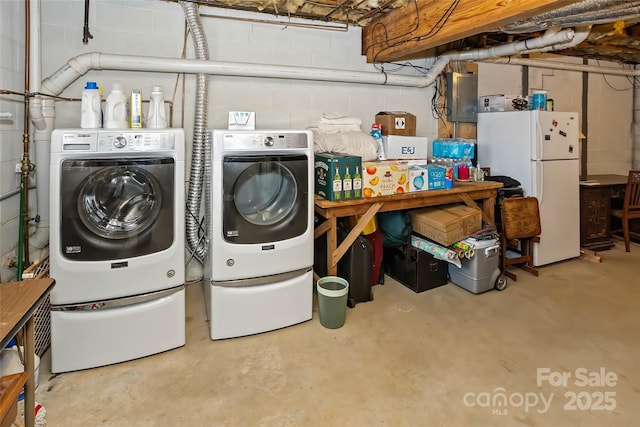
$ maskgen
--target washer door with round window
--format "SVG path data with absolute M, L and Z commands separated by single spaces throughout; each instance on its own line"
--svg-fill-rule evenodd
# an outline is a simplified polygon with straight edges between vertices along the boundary
M 130 258 L 155 253 L 169 248 L 174 241 L 173 228 L 174 186 L 174 160 L 170 158 L 146 158 L 133 160 L 89 159 L 77 160 L 70 159 L 62 162 L 61 189 L 61 252 L 65 258 L 76 261 L 97 261 Z
M 308 228 L 308 160 L 306 155 L 271 155 L 267 156 L 228 156 L 223 159 L 223 239 L 229 243 L 244 244 L 256 244 L 280 241 L 303 235 Z

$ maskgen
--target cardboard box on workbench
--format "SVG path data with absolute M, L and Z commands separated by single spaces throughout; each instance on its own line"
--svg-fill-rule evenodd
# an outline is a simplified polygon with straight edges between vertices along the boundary
M 407 112 L 399 111 L 384 111 L 378 113 L 375 119 L 375 123 L 378 123 L 382 125 L 382 135 L 391 135 L 416 136 L 416 116 L 413 115 Z

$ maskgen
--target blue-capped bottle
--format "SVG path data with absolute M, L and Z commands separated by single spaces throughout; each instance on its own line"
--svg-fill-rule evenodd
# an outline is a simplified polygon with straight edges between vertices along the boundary
M 377 160 L 386 160 L 384 149 L 382 134 L 382 125 L 377 123 L 373 123 L 371 131 L 371 135 L 376 142 Z
M 99 90 L 96 82 L 87 82 L 85 88 L 83 89 L 81 103 L 81 114 L 80 127 L 84 129 L 97 129 L 102 127 L 102 121 L 101 100 Z

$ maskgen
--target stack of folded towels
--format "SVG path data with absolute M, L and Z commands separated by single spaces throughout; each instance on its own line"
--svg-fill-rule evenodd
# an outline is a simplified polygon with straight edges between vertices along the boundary
M 377 159 L 377 143 L 369 133 L 366 133 L 361 130 L 361 121 L 359 118 L 347 117 L 343 114 L 339 113 L 324 113 L 322 118 L 310 125 L 308 129 L 312 131 L 314 135 L 314 152 L 337 152 L 361 157 L 363 162 Z

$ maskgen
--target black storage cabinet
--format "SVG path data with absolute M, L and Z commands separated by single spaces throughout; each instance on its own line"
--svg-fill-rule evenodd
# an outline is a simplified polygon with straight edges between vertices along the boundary
M 409 245 L 394 247 L 385 247 L 383 256 L 385 269 L 385 273 L 407 287 L 418 293 L 447 284 L 448 263 L 435 257 L 429 253 Z

